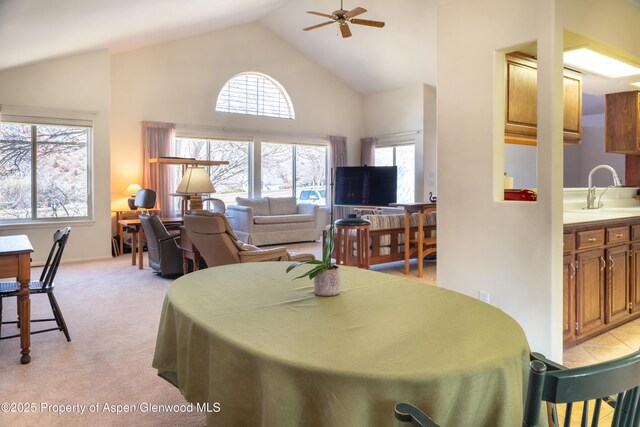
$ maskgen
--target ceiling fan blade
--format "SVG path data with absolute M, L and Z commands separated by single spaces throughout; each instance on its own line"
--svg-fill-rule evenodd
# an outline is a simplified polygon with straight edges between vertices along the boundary
M 374 27 L 381 28 L 385 26 L 385 23 L 380 21 L 376 21 L 359 19 L 353 19 L 349 21 L 354 24 L 361 25 L 371 26 Z
M 345 14 L 345 18 L 351 18 L 362 14 L 366 12 L 367 12 L 367 10 L 361 7 L 358 7 L 346 13 Z
M 309 27 L 302 29 L 305 31 L 313 30 L 314 29 L 327 25 L 334 23 L 336 21 L 329 21 Z
M 317 12 L 311 11 L 307 11 L 307 13 L 320 16 L 325 17 L 332 19 L 333 19 L 333 16 L 328 14 Z
M 348 25 L 345 21 L 344 23 L 340 23 L 340 30 L 343 38 L 347 38 L 352 36 L 352 34 Z

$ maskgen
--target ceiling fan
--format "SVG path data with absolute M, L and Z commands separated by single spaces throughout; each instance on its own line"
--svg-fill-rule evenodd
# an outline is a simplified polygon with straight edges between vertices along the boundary
M 332 19 L 331 20 L 320 24 L 305 28 L 302 30 L 307 31 L 337 22 L 339 26 L 343 38 L 351 37 L 352 34 L 349 27 L 349 23 L 380 28 L 384 27 L 385 23 L 380 21 L 376 21 L 360 19 L 354 19 L 355 16 L 358 16 L 368 11 L 360 6 L 350 11 L 344 10 L 343 5 L 343 0 L 341 0 L 340 9 L 333 12 L 329 15 L 324 13 L 309 11 L 307 13 L 324 17 Z

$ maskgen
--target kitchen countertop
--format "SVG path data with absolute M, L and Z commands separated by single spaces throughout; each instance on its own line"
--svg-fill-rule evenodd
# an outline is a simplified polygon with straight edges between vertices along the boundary
M 631 217 L 640 216 L 640 201 L 636 200 L 634 196 L 638 193 L 638 187 L 621 187 L 608 189 L 598 188 L 596 191 L 596 203 L 601 202 L 605 205 L 601 208 L 595 209 L 586 209 L 586 202 L 587 188 L 564 188 L 563 225 L 577 224 L 590 222 L 623 219 Z
M 640 207 L 616 207 L 608 208 L 604 207 L 599 209 L 593 209 L 565 210 L 563 213 L 563 223 L 564 225 L 596 221 L 600 221 L 616 219 L 621 219 L 631 217 L 640 216 Z

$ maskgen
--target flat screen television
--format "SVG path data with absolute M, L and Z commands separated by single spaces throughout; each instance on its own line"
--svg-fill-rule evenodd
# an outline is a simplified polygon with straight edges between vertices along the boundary
M 335 195 L 335 205 L 361 206 L 387 206 L 391 203 L 396 203 L 397 199 L 397 166 L 361 166 L 357 167 L 336 167 Z

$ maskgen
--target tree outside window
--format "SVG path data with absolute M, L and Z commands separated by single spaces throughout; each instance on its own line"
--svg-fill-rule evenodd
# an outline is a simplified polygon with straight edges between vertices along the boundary
M 401 145 L 393 145 L 377 146 L 375 149 L 375 166 L 398 166 L 397 199 L 398 203 L 410 203 L 414 202 L 415 194 L 415 144 L 405 144 Z
M 86 127 L 32 124 L 4 122 L 0 125 L 0 188 L 0 221 L 9 221 L 32 220 L 48 218 L 86 218 L 89 214 L 88 172 L 90 128 Z

